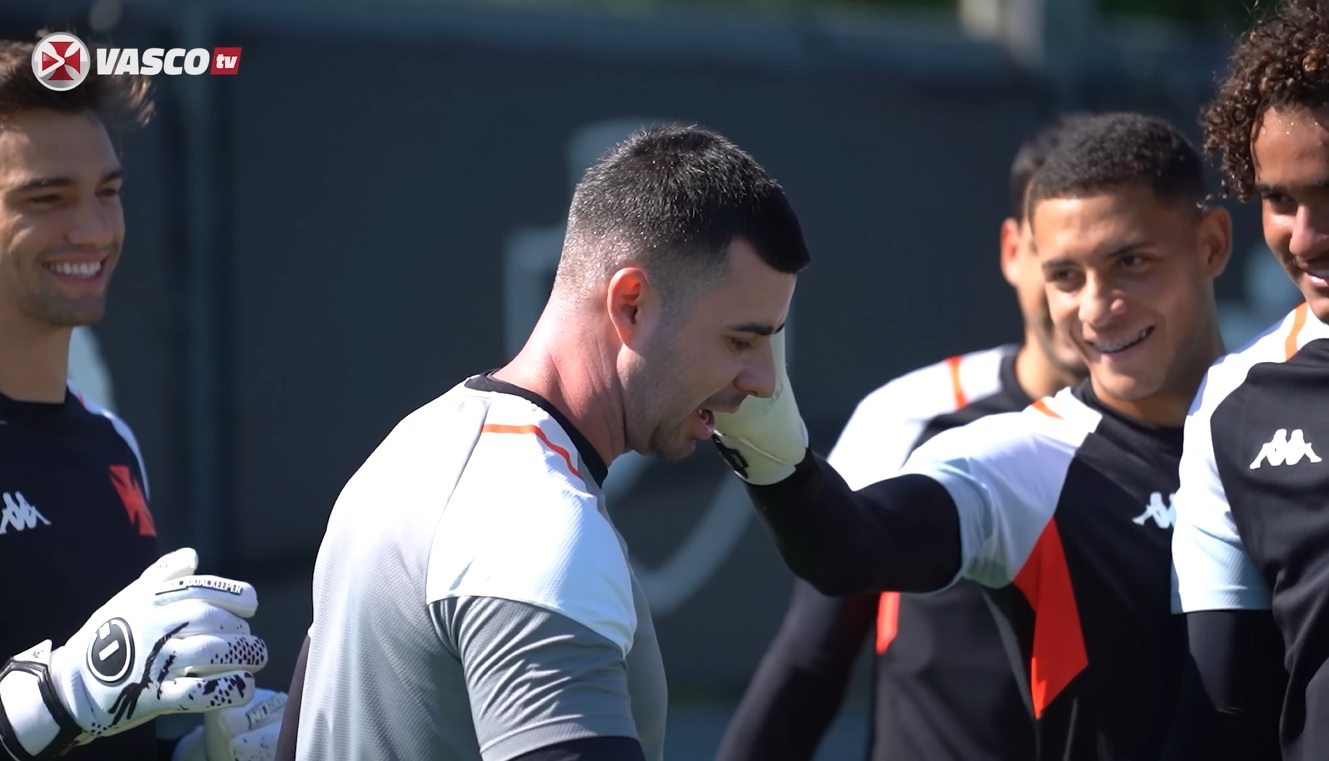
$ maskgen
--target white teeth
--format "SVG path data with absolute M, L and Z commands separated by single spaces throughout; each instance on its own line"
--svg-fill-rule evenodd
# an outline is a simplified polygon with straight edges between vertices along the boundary
M 84 262 L 80 263 L 62 262 L 56 262 L 45 265 L 50 269 L 56 273 L 68 276 L 83 278 L 90 278 L 96 276 L 102 269 L 102 262 Z
M 1129 347 L 1140 341 L 1150 332 L 1151 328 L 1146 328 L 1136 335 L 1132 337 L 1111 343 L 1093 343 L 1094 347 L 1100 352 L 1105 353 L 1113 353 Z

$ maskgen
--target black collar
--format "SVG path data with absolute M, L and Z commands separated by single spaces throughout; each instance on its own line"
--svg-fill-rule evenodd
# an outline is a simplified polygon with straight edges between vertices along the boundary
M 473 390 L 502 393 L 520 397 L 538 406 L 553 418 L 568 434 L 598 486 L 602 487 L 608 472 L 608 466 L 586 437 L 570 422 L 564 414 L 545 398 L 531 391 L 493 377 L 492 371 L 467 379 L 464 385 Z

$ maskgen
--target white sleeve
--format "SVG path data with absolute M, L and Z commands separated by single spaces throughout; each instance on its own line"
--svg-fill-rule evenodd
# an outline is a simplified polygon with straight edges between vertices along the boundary
M 960 518 L 962 563 L 960 575 L 994 589 L 1012 584 L 1054 514 L 1070 462 L 1082 438 L 1061 421 L 1034 413 L 1008 413 L 988 416 L 964 426 L 941 433 L 917 449 L 900 472 L 925 475 L 939 482 L 951 496 Z
M 889 384 L 864 398 L 858 404 L 829 455 L 827 460 L 852 489 L 859 489 L 895 475 L 908 456 L 923 430 L 925 421 L 908 415 L 906 404 L 893 393 Z
M 637 625 L 630 570 L 623 546 L 611 524 L 598 510 L 596 497 L 586 491 L 577 478 L 555 473 L 543 478 L 526 476 L 537 469 L 515 467 L 528 456 L 523 447 L 543 457 L 541 441 L 534 436 L 507 436 L 478 446 L 437 527 L 430 555 L 426 592 L 430 603 L 456 597 L 498 598 L 532 605 L 566 617 L 613 643 L 624 655 L 631 649 Z
M 1216 465 L 1211 426 L 1215 396 L 1221 401 L 1222 394 L 1211 394 L 1209 402 L 1202 387 L 1198 403 L 1185 423 L 1183 452 L 1179 469 L 1180 485 L 1174 500 L 1175 522 L 1172 540 L 1173 568 L 1172 603 L 1174 612 L 1237 609 L 1268 609 L 1271 605 L 1269 591 L 1240 539 Z

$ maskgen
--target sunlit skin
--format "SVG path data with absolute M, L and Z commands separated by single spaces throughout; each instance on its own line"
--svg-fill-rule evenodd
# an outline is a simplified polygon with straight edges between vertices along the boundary
M 1055 330 L 1049 311 L 1043 275 L 1037 258 L 1032 249 L 1030 228 L 1027 220 L 1008 218 L 1002 222 L 1000 237 L 1002 275 L 1015 290 L 1024 326 L 1024 340 L 1016 359 L 1016 376 L 1023 391 L 1031 398 L 1038 399 L 1082 380 L 1086 372 L 1083 361 L 1069 337 Z
M 124 223 L 120 200 L 122 169 L 105 127 L 91 114 L 35 109 L 12 115 L 0 122 L 0 357 L 24 356 L 24 362 L 0 362 L 0 393 L 24 401 L 57 402 L 64 399 L 70 335 L 74 327 L 97 322 L 105 311 L 107 287 L 124 243 Z
M 679 309 L 670 309 L 665 299 L 678 297 L 660 292 L 645 269 L 627 265 L 613 274 L 598 298 L 573 302 L 554 296 L 521 353 L 494 376 L 536 392 L 564 411 L 607 463 L 628 450 L 676 461 L 693 453 L 698 441 L 712 436 L 714 412 L 733 412 L 747 396 L 768 396 L 774 392 L 775 372 L 769 338 L 784 327 L 797 278 L 769 267 L 746 241 L 737 238 L 729 247 L 727 273 Z
M 1310 110 L 1299 107 L 1285 109 L 1270 107 L 1264 114 L 1256 129 L 1252 145 L 1257 191 L 1260 195 L 1264 236 L 1268 246 L 1307 301 L 1311 310 L 1320 321 L 1329 322 L 1329 128 L 1329 108 Z
M 1143 185 L 1077 198 L 1051 198 L 1036 203 L 1031 220 L 1034 246 L 1044 278 L 1050 312 L 1056 329 L 1068 338 L 1086 362 L 1095 394 L 1108 407 L 1143 421 L 1170 426 L 1181 425 L 1205 371 L 1222 352 L 1212 282 L 1225 268 L 1231 252 L 1231 219 L 1223 208 L 1200 209 L 1182 202 L 1162 199 Z

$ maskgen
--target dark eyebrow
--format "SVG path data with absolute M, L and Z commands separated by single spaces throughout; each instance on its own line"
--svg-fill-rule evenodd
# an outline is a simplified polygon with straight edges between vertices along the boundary
M 727 329 L 734 332 L 751 333 L 764 336 L 769 336 L 779 332 L 785 328 L 784 323 L 776 327 L 763 323 L 746 323 L 735 326 L 731 326 Z
M 1104 254 L 1096 254 L 1094 258 L 1101 258 L 1108 259 L 1121 256 L 1149 246 L 1150 242 L 1143 240 L 1139 240 L 1126 243 Z M 1075 264 L 1072 260 L 1063 258 L 1042 263 L 1041 268 L 1045 273 L 1049 270 Z
M 21 192 L 42 189 L 71 187 L 75 184 L 74 179 L 67 177 L 42 177 L 27 181 L 13 188 L 11 192 Z M 124 172 L 122 168 L 117 168 L 108 172 L 99 180 L 98 185 L 124 178 Z
M 1258 194 L 1262 196 L 1266 196 L 1275 193 L 1289 194 L 1289 190 L 1294 189 L 1301 189 L 1315 191 L 1322 191 L 1329 190 L 1329 176 L 1318 181 L 1304 185 L 1292 186 L 1264 183 L 1257 183 L 1255 187 Z

